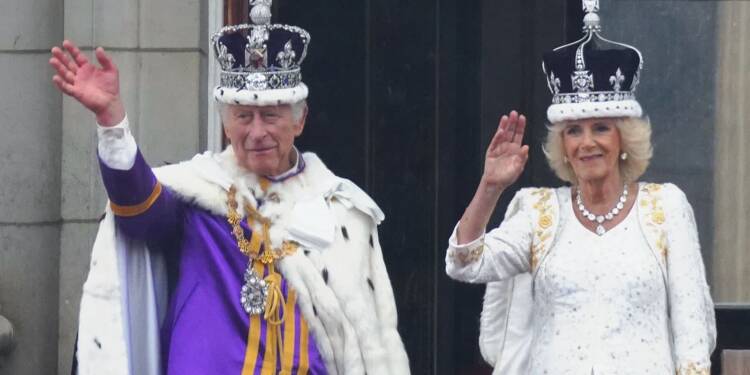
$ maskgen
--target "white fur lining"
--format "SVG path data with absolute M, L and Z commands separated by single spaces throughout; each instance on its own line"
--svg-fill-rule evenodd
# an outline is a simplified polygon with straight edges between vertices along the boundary
M 299 85 L 291 88 L 268 90 L 259 91 L 243 90 L 228 87 L 218 86 L 214 89 L 214 97 L 217 101 L 228 104 L 265 106 L 296 103 L 307 98 L 309 92 L 308 87 L 300 81 Z
M 634 100 L 625 100 L 623 101 L 594 102 L 553 104 L 548 108 L 547 113 L 548 119 L 550 123 L 556 123 L 564 121 L 577 120 L 588 118 L 621 117 L 641 117 L 642 113 L 642 109 L 639 103 Z
M 331 223 L 334 235 L 327 243 L 309 244 L 279 262 L 279 269 L 298 294 L 298 303 L 316 342 L 329 374 L 409 374 L 409 362 L 397 328 L 395 301 L 378 240 L 376 224 L 383 220 L 383 213 L 365 193 L 349 181 L 336 176 L 313 154 L 305 152 L 306 171 L 294 178 L 270 186 L 266 194 L 275 194 L 280 198 L 277 204 L 268 199 L 261 207 L 261 213 L 272 220 L 271 241 L 276 245 L 291 237 L 289 228 L 295 225 L 292 213 L 297 203 L 323 198 L 331 208 Z M 157 278 L 153 256 L 144 251 L 131 251 L 133 245 L 144 247 L 124 240 L 116 232 L 111 211 L 100 226 L 81 303 L 78 357 L 80 375 L 108 373 L 125 375 L 138 374 L 157 375 L 159 366 L 158 339 L 158 324 L 128 325 L 134 316 L 154 323 L 160 314 L 156 308 L 162 306 L 160 288 L 165 282 L 144 277 L 132 278 L 131 273 Z M 205 153 L 185 162 L 155 169 L 155 173 L 162 184 L 179 198 L 219 215 L 226 215 L 226 190 L 233 184 L 238 187 L 238 195 L 256 205 L 252 193 L 257 193 L 260 185 L 257 176 L 248 173 L 238 166 L 230 147 L 220 154 Z M 127 297 L 137 290 L 140 295 L 138 305 L 130 304 Z M 133 262 L 132 257 L 147 257 Z M 144 332 L 133 330 L 144 327 Z

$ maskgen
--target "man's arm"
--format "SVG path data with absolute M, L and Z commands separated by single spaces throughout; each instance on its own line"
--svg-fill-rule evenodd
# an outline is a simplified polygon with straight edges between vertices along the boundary
M 67 54 L 59 47 L 52 48 L 52 56 L 48 62 L 57 70 L 52 80 L 60 91 L 76 100 L 95 115 L 98 125 L 99 144 L 97 148 L 99 157 L 102 176 L 118 226 L 128 235 L 143 240 L 163 239 L 177 233 L 180 222 L 179 218 L 180 206 L 178 201 L 163 189 L 139 151 L 129 128 L 124 106 L 120 96 L 118 68 L 100 46 L 94 53 L 101 67 L 97 67 L 87 59 L 75 44 L 66 40 L 62 46 Z

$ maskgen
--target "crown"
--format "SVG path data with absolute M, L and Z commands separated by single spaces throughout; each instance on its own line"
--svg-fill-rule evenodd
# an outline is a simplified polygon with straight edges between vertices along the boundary
M 638 84 L 643 64 L 642 54 L 636 48 L 629 45 L 608 40 L 601 36 L 601 29 L 598 0 L 582 0 L 585 13 L 583 30 L 585 35 L 575 42 L 558 47 L 544 54 L 542 68 L 547 80 L 548 87 L 553 95 L 552 102 L 547 112 L 548 120 L 552 123 L 563 121 L 597 117 L 641 117 L 642 109 L 635 97 L 635 90 Z
M 281 24 L 271 24 L 271 0 L 250 0 L 250 24 L 229 25 L 222 28 L 211 37 L 216 59 L 220 67 L 220 83 L 214 90 L 214 96 L 217 101 L 231 104 L 254 105 L 270 105 L 289 104 L 305 99 L 308 94 L 307 86 L 302 82 L 301 65 L 306 55 L 310 37 L 308 32 L 299 27 Z

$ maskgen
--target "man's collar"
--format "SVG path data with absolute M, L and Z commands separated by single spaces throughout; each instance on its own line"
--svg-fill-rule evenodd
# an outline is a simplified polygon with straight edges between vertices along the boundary
M 305 167 L 305 162 L 296 146 L 292 147 L 293 155 L 289 158 L 293 160 L 293 164 L 291 168 L 285 172 L 278 175 L 272 176 L 266 176 L 264 177 L 273 182 L 280 182 L 285 180 L 291 177 L 295 176 L 303 171 Z

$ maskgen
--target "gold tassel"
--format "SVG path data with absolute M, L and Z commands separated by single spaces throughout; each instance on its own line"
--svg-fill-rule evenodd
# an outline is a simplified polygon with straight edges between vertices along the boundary
M 264 279 L 269 286 L 269 293 L 266 302 L 264 317 L 270 324 L 279 325 L 283 322 L 283 310 L 285 302 L 281 289 L 281 275 L 275 271 L 272 263 L 269 267 L 269 275 Z

